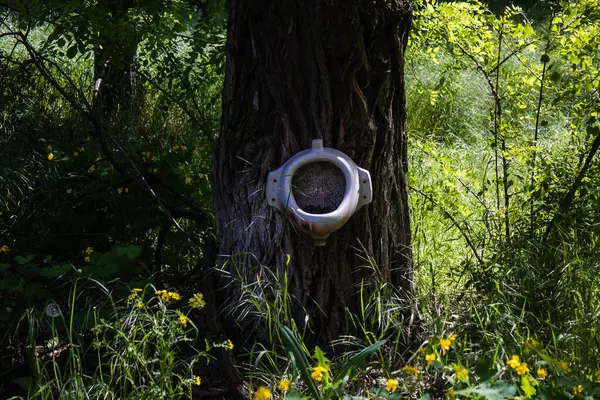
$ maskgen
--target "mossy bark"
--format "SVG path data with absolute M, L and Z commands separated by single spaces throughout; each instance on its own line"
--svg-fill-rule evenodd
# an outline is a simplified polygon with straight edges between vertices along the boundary
M 298 302 L 297 309 L 306 308 L 311 314 L 310 322 L 322 339 L 332 339 L 347 331 L 347 309 L 355 313 L 359 308 L 358 286 L 370 273 L 366 268 L 361 245 L 377 263 L 383 279 L 401 289 L 409 300 L 414 294 L 413 271 L 406 175 L 407 161 L 405 122 L 404 53 L 411 24 L 411 11 L 408 1 L 398 0 L 343 1 L 339 0 L 243 0 L 231 0 L 228 5 L 229 12 L 226 79 L 223 95 L 223 129 L 218 140 L 214 156 L 214 202 L 222 256 L 235 255 L 236 265 L 242 268 L 248 281 L 253 281 L 264 266 L 276 272 L 286 267 L 287 254 L 292 258 L 287 268 L 292 292 Z M 368 169 L 373 177 L 374 202 L 356 213 L 344 227 L 330 236 L 325 247 L 314 247 L 309 237 L 294 230 L 279 211 L 268 206 L 264 193 L 267 175 L 300 150 L 309 148 L 314 138 L 323 138 L 325 146 L 344 151 L 360 166 Z M 406 313 L 414 315 L 414 307 Z

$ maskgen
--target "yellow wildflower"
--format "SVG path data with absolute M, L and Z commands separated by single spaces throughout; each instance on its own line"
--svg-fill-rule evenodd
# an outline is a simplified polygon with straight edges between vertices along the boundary
M 123 190 L 123 188 L 118 188 L 118 193 L 121 194 L 122 194 Z
M 172 293 L 175 293 L 173 292 L 168 292 L 165 290 L 159 290 L 155 292 L 155 295 L 160 296 L 163 302 L 169 302 L 172 298 Z
M 84 256 L 84 260 L 86 263 L 90 263 L 91 261 L 90 257 L 86 256 L 85 258 Z
M 75 151 L 74 153 L 73 151 L 73 155 L 75 158 L 79 156 L 79 152 Z
M 234 345 L 231 340 L 227 340 L 226 344 L 226 348 L 229 350 L 233 350 L 234 346 Z
M 326 374 L 327 370 L 325 367 L 319 366 L 315 366 L 317 367 L 313 367 L 313 372 L 311 373 L 311 377 L 316 381 L 319 382 L 323 381 L 322 380 L 325 372 Z
M 138 295 L 138 293 L 141 293 L 143 289 L 135 288 L 133 289 L 132 289 L 130 294 L 127 299 L 127 304 L 130 304 Z M 139 308 L 141 308 L 141 307 L 140 303 L 139 303 L 135 305 Z
M 565 372 L 569 371 L 570 367 L 569 368 L 569 363 L 563 360 L 558 362 L 558 369 L 564 372 Z
M 72 188 L 67 188 L 66 191 L 67 194 L 71 194 L 72 192 Z
M 182 145 L 181 148 L 182 151 L 188 151 L 188 148 L 184 145 Z
M 388 379 L 387 382 L 387 386 L 386 390 L 391 393 L 392 392 L 396 391 L 398 388 L 398 380 L 396 379 Z
M 50 152 L 52 152 L 53 148 L 51 145 L 48 145 L 47 147 L 47 151 Z
M 520 364 L 516 369 L 518 375 L 523 375 L 529 372 L 531 372 L 530 371 L 527 364 L 523 362 L 523 363 Z
M 139 309 L 143 308 L 143 303 L 141 302 L 137 302 L 136 305 L 137 308 Z
M 255 394 L 254 400 L 268 400 L 272 395 L 271 391 L 267 388 L 261 385 Z
M 431 354 L 426 354 L 425 356 L 426 362 L 427 360 L 428 365 L 432 363 L 432 362 L 436 360 L 436 355 L 433 353 L 429 353 Z
M 175 151 L 179 150 L 180 146 L 178 145 L 176 145 L 172 147 L 173 151 Z
M 513 355 L 510 360 L 507 360 L 507 365 L 514 369 L 518 368 L 518 367 L 520 364 L 520 360 L 518 355 Z
M 539 346 L 539 342 L 532 338 L 528 338 L 525 342 L 525 347 L 529 349 L 537 349 Z
M 467 383 L 469 380 L 469 373 L 467 369 L 461 366 L 460 366 L 456 368 L 456 378 L 460 381 L 464 383 Z
M 195 293 L 188 301 L 188 305 L 189 303 L 190 307 L 200 309 L 205 307 L 206 303 L 205 301 L 202 293 Z
M 409 365 L 405 365 L 402 369 L 402 371 L 408 375 L 413 375 L 411 376 L 417 377 L 419 373 L 418 369 L 415 367 Z
M 190 177 L 186 177 L 185 179 L 185 183 L 187 184 L 191 184 L 192 180 Z
M 181 300 L 181 295 L 179 293 L 175 292 L 168 292 L 168 295 L 170 299 L 177 301 Z
M 290 380 L 284 378 L 280 380 L 278 384 L 278 389 L 284 391 L 288 391 L 290 386 Z
M 187 327 L 188 318 L 184 314 L 180 314 L 182 315 L 179 315 L 179 321 L 183 326 L 184 328 Z
M 445 355 L 445 353 L 449 350 L 452 343 L 453 342 L 449 339 L 441 339 L 440 341 L 440 345 L 442 349 L 442 354 Z
M 194 385 L 199 386 L 201 385 L 201 377 L 199 376 L 194 376 L 193 381 Z
M 53 160 L 54 156 L 53 153 L 49 153 L 47 156 L 47 158 L 49 161 Z
M 93 253 L 94 249 L 93 247 L 87 247 L 85 251 L 85 252 L 87 255 L 91 255 Z
M 83 146 L 79 148 L 79 152 L 84 152 L 85 150 L 85 149 Z
M 457 337 L 457 335 L 456 334 L 452 334 L 449 338 L 450 341 L 452 342 L 456 341 Z
M 102 158 L 103 157 L 99 156 L 94 160 L 97 162 L 102 160 Z
M 582 385 L 577 385 L 573 387 L 573 394 L 576 396 L 581 395 L 583 393 L 583 389 Z
M 92 167 L 88 168 L 88 172 L 90 173 L 94 173 L 95 172 L 95 168 L 94 166 L 90 166 Z
M 456 398 L 456 394 L 453 388 L 450 388 L 446 393 L 446 399 L 454 399 Z
M 547 370 L 543 368 L 539 368 L 537 371 L 537 374 L 540 379 L 545 379 L 548 375 Z
M 0 247 L 0 253 L 7 254 L 8 254 L 9 250 L 10 250 L 8 246 L 5 244 Z

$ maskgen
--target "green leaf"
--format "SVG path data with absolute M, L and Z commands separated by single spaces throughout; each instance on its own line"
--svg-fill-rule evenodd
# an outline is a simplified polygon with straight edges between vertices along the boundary
M 550 75 L 550 80 L 553 82 L 558 82 L 560 80 L 561 76 L 559 72 L 557 71 L 553 71 Z
M 14 257 L 14 259 L 19 265 L 23 265 L 27 264 L 36 257 L 34 256 L 36 255 L 28 255 L 27 257 L 17 256 Z
M 597 136 L 599 133 L 600 135 L 600 128 L 597 126 L 588 125 L 586 129 L 587 134 L 591 136 Z
M 74 44 L 67 50 L 66 55 L 69 59 L 73 59 L 76 56 L 77 52 L 77 46 L 78 45 Z
M 32 378 L 30 377 L 20 377 L 12 380 L 13 383 L 22 388 L 26 391 L 29 391 L 32 380 Z
M 496 373 L 495 365 L 493 359 L 485 357 L 479 357 L 475 363 L 475 374 L 482 380 L 487 380 L 492 378 Z
M 286 400 L 300 400 L 304 399 L 304 397 L 300 392 L 296 391 L 291 391 L 285 395 L 284 398 Z
M 280 329 L 284 345 L 287 351 L 289 352 L 294 364 L 299 371 L 302 378 L 313 398 L 319 400 L 322 398 L 320 392 L 311 376 L 311 372 L 312 368 L 307 356 L 294 334 L 287 326 L 281 325 Z
M 536 390 L 531 383 L 530 378 L 528 375 L 523 375 L 521 379 L 521 388 L 528 399 L 536 394 Z
M 41 268 L 40 272 L 40 276 L 42 276 L 52 278 L 57 277 L 69 271 L 71 265 L 67 264 L 63 264 L 65 265 L 55 265 L 50 268 Z
M 316 345 L 313 356 L 317 361 L 317 364 L 324 367 L 329 368 L 329 361 L 325 356 L 323 352 L 318 345 L 317 347 Z
M 480 385 L 467 389 L 456 391 L 456 395 L 469 395 L 473 394 L 484 397 L 489 400 L 502 400 L 515 395 L 517 391 L 515 386 L 505 382 L 500 382 L 491 386 L 489 383 L 484 383 Z
M 533 36 L 534 34 L 534 30 L 532 26 L 530 25 L 525 25 L 524 29 L 524 33 L 528 36 Z
M 140 256 L 141 254 L 141 248 L 137 246 L 129 246 L 127 249 L 127 257 L 130 259 L 134 259 Z
M 373 392 L 379 397 L 390 400 L 399 400 L 402 398 L 400 394 L 396 392 L 391 393 L 387 392 L 387 390 L 383 388 L 379 387 L 374 389 Z M 418 400 L 424 399 L 428 399 L 430 397 L 423 397 L 423 396 Z M 426 396 L 430 396 L 427 394 L 423 395 Z
M 336 382 L 343 380 L 345 376 L 349 374 L 350 370 L 353 368 L 359 369 L 361 368 L 365 368 L 366 364 L 366 358 L 374 354 L 385 344 L 386 340 L 382 340 L 375 343 L 363 349 L 352 356 L 348 360 L 340 369 L 335 376 L 333 381 Z

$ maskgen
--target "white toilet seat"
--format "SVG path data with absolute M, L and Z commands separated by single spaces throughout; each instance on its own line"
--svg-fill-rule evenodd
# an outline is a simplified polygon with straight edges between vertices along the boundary
M 322 140 L 317 139 L 312 142 L 312 148 L 298 153 L 292 157 L 278 169 L 269 173 L 266 192 L 268 204 L 284 212 L 296 227 L 312 236 L 316 245 L 324 245 L 326 240 L 330 233 L 341 228 L 358 209 L 372 201 L 372 188 L 370 175 L 368 171 L 357 166 L 350 157 L 338 150 L 330 148 L 323 148 Z M 336 209 L 330 213 L 315 214 L 304 211 L 298 206 L 292 190 L 292 178 L 299 168 L 314 162 L 328 162 L 338 167 L 345 177 L 345 191 L 343 199 Z

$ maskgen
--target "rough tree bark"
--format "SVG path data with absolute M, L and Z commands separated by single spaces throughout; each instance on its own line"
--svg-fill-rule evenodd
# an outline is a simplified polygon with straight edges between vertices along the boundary
M 264 266 L 281 271 L 288 254 L 292 256 L 288 271 L 292 292 L 302 305 L 311 312 L 311 322 L 322 339 L 333 339 L 346 330 L 346 308 L 352 311 L 358 310 L 357 286 L 368 273 L 358 251 L 359 241 L 378 264 L 384 278 L 403 290 L 408 299 L 414 294 L 409 213 L 406 182 L 407 162 L 405 125 L 404 54 L 411 22 L 411 10 L 407 0 L 270 0 L 231 0 L 228 5 L 227 67 L 223 99 L 223 130 L 218 140 L 214 157 L 214 202 L 222 256 L 235 255 L 237 264 L 247 272 L 246 278 L 251 281 Z M 340 149 L 372 174 L 374 195 L 373 202 L 353 216 L 345 226 L 328 238 L 326 248 L 314 247 L 309 237 L 294 230 L 282 214 L 267 205 L 264 193 L 268 173 L 299 151 L 309 148 L 314 138 L 323 138 L 325 146 Z

